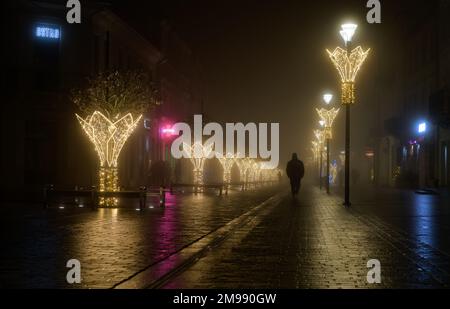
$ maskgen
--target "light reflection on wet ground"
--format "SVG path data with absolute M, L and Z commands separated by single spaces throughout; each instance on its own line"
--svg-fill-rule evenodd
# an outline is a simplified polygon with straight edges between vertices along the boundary
M 79 287 L 108 288 L 132 275 L 136 272 L 173 252 L 243 213 L 266 199 L 273 194 L 273 190 L 269 189 L 257 192 L 234 192 L 228 196 L 219 197 L 213 194 L 200 195 L 186 194 L 167 197 L 167 206 L 161 209 L 150 200 L 145 211 L 136 211 L 137 205 L 128 205 L 124 208 L 91 210 L 88 206 L 80 208 L 75 205 L 66 205 L 62 210 L 58 206 L 45 210 L 39 205 L 5 205 L 1 211 L 2 242 L 3 246 L 0 256 L 1 264 L 0 272 L 2 286 L 7 287 L 39 288 L 70 287 L 66 282 L 67 269 L 65 265 L 68 259 L 76 258 L 81 261 L 83 283 Z
M 383 190 L 376 192 L 360 188 L 353 198 L 353 206 L 349 211 L 343 207 L 341 198 L 334 196 L 328 196 L 316 188 L 304 187 L 298 201 L 293 202 L 289 196 L 269 213 L 262 216 L 252 225 L 243 228 L 215 250 L 166 284 L 165 288 L 346 288 L 425 288 L 450 286 L 450 255 L 445 253 L 449 248 L 443 240 L 448 237 L 448 204 L 444 197 L 416 195 L 410 192 Z M 366 279 L 368 269 L 366 263 L 371 259 L 377 259 L 381 262 L 382 274 L 382 283 L 378 285 L 369 285 Z

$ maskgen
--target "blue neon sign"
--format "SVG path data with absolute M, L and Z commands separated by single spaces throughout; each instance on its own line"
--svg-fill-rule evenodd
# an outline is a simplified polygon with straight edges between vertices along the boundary
M 61 32 L 59 27 L 55 26 L 45 25 L 37 25 L 35 28 L 35 36 L 38 38 L 55 40 L 59 40 L 61 36 Z

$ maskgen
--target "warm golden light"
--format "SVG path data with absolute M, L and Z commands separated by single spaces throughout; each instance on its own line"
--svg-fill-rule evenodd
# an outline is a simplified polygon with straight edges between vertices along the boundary
M 323 131 L 321 130 L 314 130 L 314 134 L 316 138 L 320 149 L 324 147 L 323 146 L 325 141 L 325 135 Z
M 317 112 L 319 116 L 324 123 L 324 131 L 325 139 L 332 139 L 332 126 L 334 121 L 336 117 L 339 112 L 339 109 L 337 109 L 333 108 L 329 110 L 323 108 L 321 109 L 316 109 Z
M 93 114 L 88 116 L 84 119 L 76 114 L 77 119 L 90 140 L 94 145 L 95 149 L 100 161 L 99 182 L 99 188 L 100 192 L 114 192 L 119 190 L 118 181 L 118 159 L 121 151 L 125 143 L 135 129 L 142 116 L 138 116 L 135 120 L 130 112 L 121 118 L 118 114 L 114 120 L 109 119 L 99 111 L 95 111 Z M 117 198 L 100 198 L 100 205 L 105 206 L 117 206 Z
M 202 145 L 201 143 L 197 142 L 192 145 L 193 146 L 183 143 L 183 150 L 188 158 L 190 159 L 194 167 L 193 171 L 194 175 L 194 184 L 200 186 L 204 184 L 203 179 L 204 169 L 204 165 L 206 160 L 212 152 L 213 144 L 206 145 Z
M 367 57 L 369 53 L 370 49 L 364 51 L 361 46 L 358 46 L 349 53 L 344 49 L 338 46 L 333 52 L 327 51 L 329 56 L 338 71 L 341 78 L 342 86 L 342 104 L 353 104 L 355 101 L 355 88 L 354 84 L 356 79 L 357 74 Z
M 320 147 L 319 142 L 315 141 L 312 141 L 312 145 L 313 145 L 311 149 L 313 153 L 314 159 L 314 161 L 317 161 L 319 159 L 320 153 Z
M 236 160 L 236 156 L 230 153 L 228 153 L 225 157 L 221 154 L 217 152 L 216 156 L 221 164 L 223 168 L 223 183 L 227 184 L 227 185 L 231 183 L 231 171 L 234 164 Z

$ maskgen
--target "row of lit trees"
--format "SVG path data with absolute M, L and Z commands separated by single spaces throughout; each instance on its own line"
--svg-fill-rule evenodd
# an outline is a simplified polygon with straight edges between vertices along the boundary
M 93 145 L 99 159 L 99 184 L 98 188 L 100 192 L 119 192 L 118 165 L 118 160 L 123 147 L 141 120 L 144 112 L 151 113 L 152 109 L 159 103 L 157 90 L 148 75 L 142 72 L 131 71 L 125 72 L 102 73 L 89 80 L 86 86 L 73 91 L 71 98 L 83 116 L 76 114 L 78 121 Z M 241 158 L 237 155 L 228 154 L 224 156 L 215 154 L 224 169 L 223 183 L 229 185 L 231 181 L 231 169 L 235 163 L 239 167 L 241 182 L 253 182 L 261 179 L 270 180 L 275 179 L 278 170 L 266 170 L 262 168 L 261 163 L 249 158 Z M 212 145 L 204 146 L 199 143 L 191 145 L 184 145 L 184 150 L 191 161 L 193 165 L 194 181 L 197 186 L 203 185 L 203 173 L 205 162 L 212 152 Z M 102 206 L 117 206 L 119 200 L 114 197 L 101 197 L 98 203 Z
M 241 183 L 251 183 L 259 181 L 272 181 L 276 180 L 280 171 L 279 169 L 265 169 L 263 165 L 264 163 L 248 157 L 243 157 L 238 154 L 227 153 L 226 155 L 219 153 L 215 153 L 215 156 L 220 163 L 223 169 L 223 184 L 228 187 L 231 182 L 231 172 L 235 163 L 239 170 Z M 186 157 L 189 157 L 193 165 L 194 183 L 197 186 L 202 186 L 205 162 L 210 157 L 213 152 L 213 144 L 204 145 L 200 143 L 195 143 L 192 145 L 183 144 L 183 147 Z
M 150 112 L 159 103 L 156 88 L 148 75 L 142 72 L 133 71 L 121 73 L 117 72 L 102 73 L 89 80 L 86 86 L 73 91 L 71 99 L 78 107 L 83 116 L 76 114 L 78 121 L 94 146 L 99 159 L 99 192 L 114 192 L 119 191 L 118 178 L 118 161 L 122 148 L 137 126 L 142 117 L 144 112 Z M 116 206 L 119 201 L 115 197 L 107 198 L 101 197 L 98 203 L 102 206 Z
M 327 50 L 329 57 L 338 71 L 341 79 L 341 103 L 345 106 L 346 117 L 345 140 L 345 197 L 344 206 L 351 206 L 350 199 L 350 108 L 355 102 L 355 81 L 358 73 L 362 65 L 368 56 L 370 49 L 364 50 L 360 45 L 352 50 L 352 40 L 357 28 L 356 24 L 349 23 L 341 26 L 340 34 L 344 41 L 345 45 L 345 49 L 338 47 L 332 52 Z M 330 162 L 329 158 L 330 150 L 330 141 L 332 138 L 332 124 L 340 109 L 335 108 L 327 109 L 317 109 L 320 119 L 321 129 L 314 132 L 315 138 L 312 149 L 316 162 L 320 160 L 320 173 L 319 171 L 320 182 L 322 182 L 322 158 L 325 148 L 327 153 L 327 176 L 326 181 L 327 193 L 329 193 L 330 171 Z M 325 104 L 329 104 L 334 96 L 327 94 L 324 97 Z

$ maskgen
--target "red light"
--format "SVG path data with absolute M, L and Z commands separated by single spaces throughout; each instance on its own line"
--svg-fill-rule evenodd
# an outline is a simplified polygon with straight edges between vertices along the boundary
M 161 132 L 162 137 L 169 138 L 177 135 L 175 129 L 171 126 L 165 126 L 160 129 L 160 134 Z

